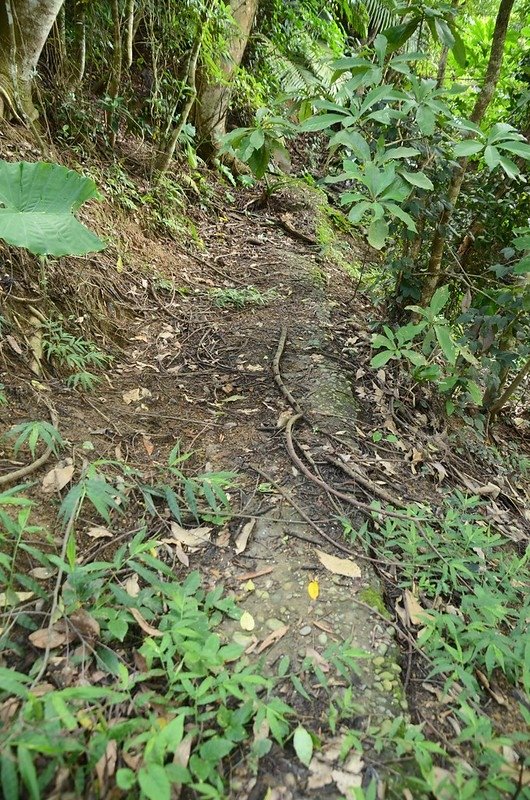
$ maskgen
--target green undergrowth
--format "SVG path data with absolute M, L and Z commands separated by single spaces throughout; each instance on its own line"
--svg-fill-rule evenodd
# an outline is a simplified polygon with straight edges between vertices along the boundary
M 391 596 L 399 595 L 395 610 L 414 646 L 417 674 L 436 698 L 449 724 L 429 726 L 431 711 L 423 715 L 421 702 L 415 707 L 421 722 L 413 726 L 408 718 L 398 719 L 368 731 L 361 741 L 380 752 L 392 752 L 403 767 L 390 782 L 390 797 L 402 797 L 405 789 L 415 798 L 443 797 L 452 800 L 530 797 L 530 598 L 528 572 L 530 548 L 522 552 L 485 520 L 480 499 L 456 491 L 446 496 L 439 510 L 426 505 L 411 505 L 403 510 L 389 509 L 394 516 L 374 513 L 372 522 L 355 531 L 346 519 L 344 529 L 352 540 L 381 559 L 400 566 L 394 571 L 395 585 Z M 508 714 L 509 725 L 500 726 L 494 721 Z M 503 712 L 488 716 L 492 703 Z

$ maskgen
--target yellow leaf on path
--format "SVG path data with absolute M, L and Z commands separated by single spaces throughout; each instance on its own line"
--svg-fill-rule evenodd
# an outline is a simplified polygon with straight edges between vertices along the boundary
M 244 611 L 240 619 L 240 627 L 246 631 L 250 631 L 254 630 L 255 626 L 255 622 L 253 617 L 248 611 Z
M 317 599 L 320 593 L 320 589 L 319 584 L 317 580 L 312 580 L 308 585 L 307 589 L 309 597 L 313 600 Z
M 316 553 L 321 563 L 326 569 L 334 574 L 346 576 L 346 577 L 357 578 L 361 577 L 361 569 L 354 561 L 337 557 L 317 549 Z
M 113 538 L 113 534 L 106 528 L 99 526 L 90 528 L 87 532 L 87 536 L 94 539 L 105 538 Z

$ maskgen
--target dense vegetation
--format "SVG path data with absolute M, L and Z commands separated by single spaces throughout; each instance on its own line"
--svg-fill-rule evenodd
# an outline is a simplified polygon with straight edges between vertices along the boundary
M 186 190 L 201 204 L 208 180 L 222 181 L 227 194 L 263 184 L 264 203 L 283 185 L 301 181 L 324 192 L 342 227 L 371 248 L 355 276 L 384 315 L 373 324 L 372 370 L 397 367 L 413 390 L 427 390 L 443 419 L 456 418 L 485 442 L 503 414 L 518 422 L 527 418 L 530 365 L 530 5 L 529 0 L 491 0 L 427 4 L 394 0 L 229 0 L 93 0 L 42 0 L 36 14 L 31 0 L 0 2 L 0 93 L 5 121 L 15 130 L 27 129 L 54 163 L 0 163 L 0 237 L 14 252 L 29 251 L 32 268 L 45 275 L 49 258 L 97 252 L 106 244 L 73 216 L 101 188 L 131 215 L 146 207 L 165 235 L 183 236 L 172 209 L 186 207 Z M 231 797 L 222 759 L 246 742 L 255 769 L 273 745 L 291 741 L 293 709 L 273 693 L 274 683 L 213 631 L 223 617 L 239 618 L 237 606 L 220 591 L 204 592 L 194 573 L 182 585 L 154 555 L 145 529 L 106 560 L 88 565 L 77 557 L 75 527 L 83 508 L 91 507 L 106 524 L 134 500 L 150 512 L 163 502 L 176 522 L 221 524 L 230 518 L 231 473 L 186 474 L 188 455 L 175 449 L 159 474 L 146 477 L 113 461 L 85 463 L 81 477 L 60 500 L 62 550 L 56 556 L 25 541 L 35 533 L 23 472 L 0 496 L 2 606 L 11 609 L 1 632 L 1 649 L 20 658 L 20 672 L 0 660 L 3 719 L 1 781 L 5 799 L 60 797 L 64 787 L 78 797 L 179 797 Z M 424 654 L 454 710 L 455 746 L 400 717 L 390 729 L 364 731 L 371 749 L 405 765 L 389 784 L 392 797 L 488 798 L 529 797 L 530 656 L 528 550 L 503 549 L 498 533 L 483 521 L 477 499 L 456 495 L 434 511 L 428 506 L 389 510 L 383 525 L 379 506 L 356 535 L 343 519 L 345 531 L 365 551 L 401 563 L 397 585 L 415 592 L 431 609 L 413 646 Z M 42 318 L 37 357 L 64 369 L 71 388 L 91 391 L 111 359 L 61 322 Z M 70 643 L 60 616 L 72 618 L 111 684 L 38 692 L 50 658 L 50 635 Z M 476 700 L 495 674 L 515 690 L 516 732 L 504 737 Z M 59 453 L 64 446 L 51 412 L 51 422 L 31 422 L 4 431 L 15 451 Z M 49 620 L 39 628 L 29 613 L 12 611 L 28 593 L 47 603 L 49 593 L 16 569 L 19 549 L 32 556 L 37 571 L 55 576 Z M 211 291 L 219 305 L 268 302 L 250 287 Z M 29 664 L 10 636 L 17 625 L 30 630 L 44 651 Z M 135 622 L 147 636 L 137 653 L 144 672 L 139 677 L 121 650 Z M 307 764 L 320 740 L 298 724 L 292 742 L 301 762 Z M 131 141 L 138 147 L 141 179 L 126 174 Z M 353 669 L 358 655 L 346 647 L 332 657 Z M 143 587 L 125 591 L 119 576 L 132 571 Z M 358 732 L 352 732 L 343 754 L 367 745 Z M 147 677 L 163 681 L 164 689 L 136 690 Z M 368 782 L 355 796 L 375 799 L 376 783 Z M 0 336 L 9 335 L 9 310 L 0 317 Z M 104 475 L 109 466 L 120 473 L 116 486 Z M 296 690 L 305 691 L 297 676 L 291 676 Z M 0 406 L 8 403 L 0 383 Z

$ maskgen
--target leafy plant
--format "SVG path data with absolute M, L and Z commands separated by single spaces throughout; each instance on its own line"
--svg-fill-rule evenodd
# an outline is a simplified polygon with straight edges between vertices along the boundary
M 237 128 L 224 136 L 222 141 L 221 152 L 229 152 L 236 156 L 239 160 L 248 165 L 256 179 L 262 179 L 268 170 L 272 157 L 279 156 L 284 160 L 289 161 L 289 154 L 285 146 L 286 137 L 293 135 L 296 129 L 295 125 L 284 118 L 272 115 L 269 109 L 263 108 L 257 111 L 254 126 L 245 128 Z
M 262 306 L 266 305 L 278 296 L 276 290 L 270 289 L 263 292 L 252 286 L 241 288 L 216 288 L 209 291 L 216 305 L 221 308 L 230 307 L 242 308 L 248 305 L 255 305 Z
M 67 383 L 74 388 L 79 386 L 86 390 L 92 390 L 99 379 L 87 367 L 93 367 L 101 369 L 108 365 L 111 361 L 111 357 L 101 351 L 92 343 L 80 337 L 75 336 L 66 331 L 61 322 L 47 319 L 42 324 L 42 350 L 48 361 L 67 368 L 72 374 L 67 378 Z
M 15 455 L 18 453 L 25 444 L 33 457 L 35 457 L 38 445 L 42 443 L 56 454 L 66 445 L 58 429 L 52 424 L 46 421 L 29 421 L 31 422 L 17 424 L 8 429 L 3 435 L 3 438 L 10 439 L 15 439 L 13 447 Z
M 9 244 L 25 248 L 37 255 L 51 255 L 56 257 L 66 255 L 80 255 L 104 249 L 105 243 L 78 221 L 73 214 L 88 200 L 99 197 L 96 187 L 92 180 L 58 164 L 39 162 L 33 163 L 0 161 L 0 237 Z

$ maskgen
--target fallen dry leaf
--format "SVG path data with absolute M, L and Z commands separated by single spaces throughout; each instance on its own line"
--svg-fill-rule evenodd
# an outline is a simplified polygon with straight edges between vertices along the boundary
M 431 618 L 431 615 L 423 608 L 417 599 L 410 590 L 404 589 L 403 598 L 404 607 L 409 621 L 413 626 L 424 624 L 427 619 Z
M 171 531 L 173 538 L 182 545 L 192 548 L 199 548 L 209 543 L 211 534 L 211 527 L 200 527 L 193 529 L 185 529 L 175 522 L 171 522 Z
M 86 611 L 83 609 L 79 609 L 70 615 L 69 620 L 79 637 L 84 640 L 93 641 L 97 640 L 100 634 L 100 626 L 97 620 Z
M 240 533 L 237 537 L 235 541 L 235 550 L 236 554 L 240 554 L 245 551 L 248 543 L 249 538 L 256 524 L 256 519 L 252 518 L 244 525 Z
M 274 644 L 282 638 L 283 638 L 289 629 L 289 625 L 284 625 L 269 634 L 261 643 L 256 649 L 256 653 L 259 654 L 269 647 Z
M 0 593 L 0 608 L 3 608 L 7 606 L 13 606 L 19 603 L 24 602 L 30 599 L 34 596 L 34 592 L 26 592 L 10 590 L 11 591 Z
M 8 334 L 5 338 L 13 350 L 13 351 L 19 355 L 22 355 L 23 351 L 18 342 L 12 335 Z
M 357 578 L 361 577 L 361 570 L 355 562 L 349 559 L 345 559 L 334 556 L 317 549 L 316 552 L 317 556 L 322 564 L 326 569 L 334 574 L 346 576 L 346 577 Z
M 45 649 L 48 647 L 51 649 L 58 647 L 66 643 L 67 637 L 65 633 L 53 629 L 43 628 L 31 633 L 28 637 L 29 641 L 38 649 Z
M 133 389 L 123 393 L 122 396 L 123 401 L 128 405 L 141 400 L 152 396 L 151 391 L 144 387 L 138 387 L 140 388 Z
M 49 471 L 44 477 L 42 483 L 42 490 L 46 493 L 52 493 L 62 490 L 72 479 L 75 469 L 74 464 L 67 464 L 62 467 L 58 465 Z
M 94 539 L 105 538 L 113 538 L 113 535 L 108 529 L 101 526 L 96 526 L 91 528 L 87 532 L 87 536 Z
M 250 631 L 254 630 L 255 626 L 255 621 L 252 615 L 248 611 L 244 611 L 239 621 L 241 628 L 246 631 Z
M 189 558 L 183 549 L 180 543 L 178 541 L 175 548 L 175 553 L 179 562 L 183 564 L 184 566 L 189 567 Z
M 130 597 L 137 597 L 140 591 L 139 579 L 138 575 L 135 573 L 126 580 L 125 589 L 127 593 Z
M 116 768 L 117 758 L 117 743 L 115 739 L 110 739 L 107 743 L 105 751 L 95 765 L 95 769 L 99 784 L 101 795 L 106 795 L 106 788 L 108 781 L 114 774 Z
M 128 609 L 142 630 L 148 635 L 158 637 L 163 636 L 163 632 L 160 631 L 149 624 L 138 610 L 134 608 Z
M 267 567 L 254 571 L 246 573 L 236 577 L 237 582 L 242 582 L 263 576 L 271 573 L 274 571 L 274 567 Z
M 41 567 L 37 567 L 29 570 L 28 574 L 32 577 L 38 580 L 46 580 L 53 576 L 56 572 L 56 569 Z
M 142 441 L 147 454 L 150 457 L 154 451 L 155 447 L 155 446 L 151 440 L 147 435 L 143 434 L 142 435 Z

